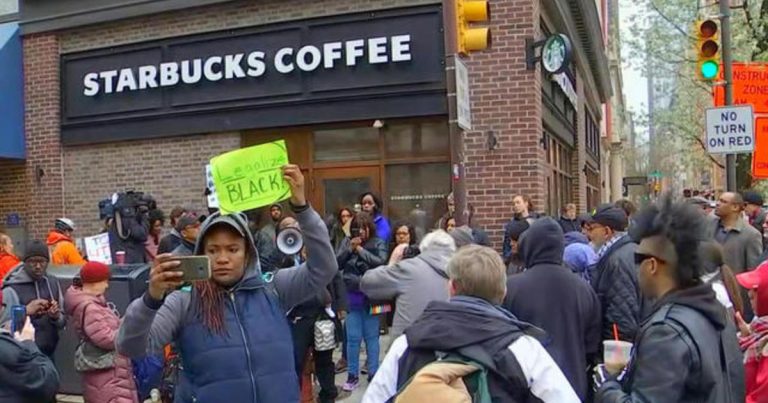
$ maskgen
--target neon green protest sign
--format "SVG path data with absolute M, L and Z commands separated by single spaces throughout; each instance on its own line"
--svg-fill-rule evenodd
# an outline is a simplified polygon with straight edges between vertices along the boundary
M 288 154 L 284 139 L 273 142 L 241 149 L 220 155 L 211 160 L 212 176 L 222 213 L 240 212 L 261 207 L 282 201 L 290 197 L 290 188 L 283 178 L 281 167 L 288 164 Z

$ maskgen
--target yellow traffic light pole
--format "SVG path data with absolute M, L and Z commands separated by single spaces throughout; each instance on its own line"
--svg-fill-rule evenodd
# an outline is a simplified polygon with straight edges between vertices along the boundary
M 719 0 L 720 15 L 721 23 L 721 37 L 724 80 L 725 106 L 732 105 L 733 101 L 732 82 L 733 84 L 732 71 L 731 38 L 730 15 L 730 0 Z M 726 186 L 729 191 L 737 191 L 736 174 L 735 154 L 726 154 Z

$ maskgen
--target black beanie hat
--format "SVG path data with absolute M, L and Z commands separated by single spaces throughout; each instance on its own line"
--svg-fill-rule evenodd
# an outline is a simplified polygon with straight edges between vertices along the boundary
M 32 257 L 44 257 L 45 259 L 50 261 L 48 246 L 44 243 L 38 240 L 32 240 L 27 243 L 24 257 L 24 261 Z

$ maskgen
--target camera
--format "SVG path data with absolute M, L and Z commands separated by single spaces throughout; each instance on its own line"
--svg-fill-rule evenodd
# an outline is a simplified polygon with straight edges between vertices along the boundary
M 132 190 L 117 194 L 117 199 L 114 205 L 114 211 L 119 212 L 124 217 L 132 217 L 141 214 L 145 214 L 152 210 L 156 209 L 157 205 L 156 202 L 152 196 L 143 192 L 137 192 Z

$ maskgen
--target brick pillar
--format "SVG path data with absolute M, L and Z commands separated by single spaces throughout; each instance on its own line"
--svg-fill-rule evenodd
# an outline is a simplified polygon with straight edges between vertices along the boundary
M 578 95 L 576 109 L 577 118 L 576 127 L 576 134 L 577 143 L 574 152 L 573 170 L 572 171 L 574 176 L 573 185 L 574 198 L 579 212 L 586 211 L 589 206 L 587 204 L 587 177 L 584 168 L 586 165 L 587 156 L 586 145 L 586 115 L 587 117 L 585 96 L 584 79 L 580 77 L 577 81 L 576 90 Z
M 31 238 L 42 238 L 51 227 L 55 218 L 63 213 L 62 164 L 62 150 L 60 140 L 60 96 L 59 43 L 56 34 L 44 34 L 23 37 L 25 98 L 25 124 L 27 155 L 26 174 L 26 190 L 28 194 L 26 220 Z
M 476 207 L 475 222 L 487 231 L 495 247 L 500 248 L 504 223 L 512 216 L 511 199 L 516 193 L 530 194 L 536 206 L 544 206 L 545 186 L 543 163 L 545 156 L 540 141 L 542 132 L 541 113 L 541 86 L 539 70 L 527 70 L 525 59 L 525 38 L 536 38 L 539 28 L 540 13 L 538 0 L 499 0 L 490 3 L 492 20 L 490 26 L 494 42 L 489 50 L 472 54 L 467 61 L 470 78 L 473 121 L 473 132 L 466 133 L 464 143 L 466 174 L 467 201 Z M 486 134 L 492 130 L 498 141 L 498 149 L 489 152 Z

